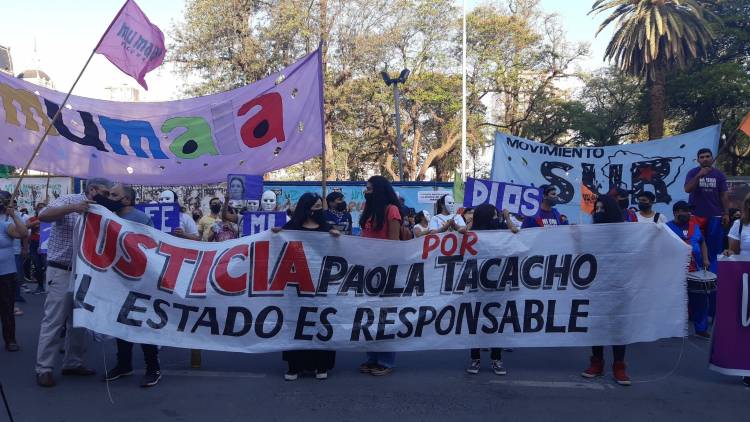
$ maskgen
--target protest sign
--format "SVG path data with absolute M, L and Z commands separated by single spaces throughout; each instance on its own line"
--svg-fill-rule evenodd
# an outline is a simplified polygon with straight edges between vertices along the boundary
M 40 236 L 39 253 L 42 254 L 46 254 L 48 249 L 49 238 L 51 233 L 52 227 L 52 223 L 40 222 L 40 226 L 39 231 Z
M 463 207 L 475 207 L 481 204 L 488 203 L 497 207 L 498 210 L 507 210 L 513 214 L 520 214 L 530 217 L 536 216 L 541 202 L 542 195 L 539 189 L 531 186 L 525 186 L 471 178 L 467 178 L 465 183 L 464 200 Z
M 157 204 L 136 204 L 135 208 L 136 208 L 148 215 L 152 220 L 156 229 L 168 233 L 172 233 L 175 229 L 180 227 L 180 208 L 179 204 L 168 204 L 161 203 Z
M 718 262 L 718 275 L 715 324 L 712 336 L 712 344 L 709 367 L 713 370 L 727 375 L 740 376 L 750 376 L 750 256 L 733 256 L 728 258 L 722 256 Z
M 442 196 L 449 195 L 453 195 L 452 191 L 442 190 L 435 190 L 431 191 L 419 191 L 417 195 L 417 202 L 420 204 L 429 204 L 434 205 Z
M 77 228 L 79 241 L 74 270 L 74 325 L 134 342 L 188 348 L 246 352 L 312 349 L 363 351 L 396 351 L 482 347 L 543 347 L 633 343 L 686 335 L 687 295 L 684 277 L 690 248 L 661 225 L 591 225 L 525 230 L 516 235 L 504 231 L 433 234 L 409 241 L 392 241 L 300 231 L 267 232 L 224 242 L 195 242 L 170 236 L 151 228 L 120 219 L 100 206 L 92 206 Z
M 242 223 L 243 229 L 242 234 L 245 236 L 253 235 L 270 229 L 274 227 L 281 227 L 287 222 L 287 216 L 286 212 L 265 212 L 259 211 L 257 212 L 244 212 L 242 215 Z
M 227 192 L 230 200 L 260 200 L 263 192 L 263 180 L 262 176 L 254 175 L 229 174 L 227 178 Z

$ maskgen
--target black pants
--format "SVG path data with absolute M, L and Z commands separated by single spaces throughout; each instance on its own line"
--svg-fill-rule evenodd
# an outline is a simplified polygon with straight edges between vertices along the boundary
M 14 313 L 15 295 L 15 287 L 16 285 L 15 280 L 16 274 L 12 273 L 10 274 L 0 275 L 0 321 L 2 325 L 2 334 L 5 344 L 15 343 L 15 317 Z
M 314 371 L 325 372 L 331 370 L 335 365 L 335 351 L 319 350 L 296 350 L 292 351 L 284 351 L 281 356 L 288 364 L 289 372 L 294 373 L 298 373 L 304 371 Z
M 615 362 L 620 361 L 624 361 L 625 356 L 626 346 L 624 345 L 619 345 L 617 346 L 612 346 L 614 359 Z M 592 346 L 592 352 L 593 356 L 603 360 L 604 357 L 604 346 Z
M 33 240 L 35 241 L 30 241 L 30 256 L 33 261 L 34 265 L 34 275 L 38 284 L 37 291 L 45 291 L 45 282 L 44 259 L 45 255 L 39 254 L 39 241 Z
M 122 369 L 131 370 L 132 368 L 132 357 L 133 343 L 121 339 L 117 339 L 117 366 Z M 158 346 L 145 344 L 140 344 L 143 351 L 146 368 L 147 373 L 159 371 L 160 369 L 158 357 Z
M 502 349 L 500 348 L 491 348 L 490 351 L 491 360 L 501 360 L 502 358 Z M 474 348 L 470 351 L 471 355 L 471 359 L 474 360 L 479 360 L 480 358 L 480 350 L 482 350 L 478 348 Z

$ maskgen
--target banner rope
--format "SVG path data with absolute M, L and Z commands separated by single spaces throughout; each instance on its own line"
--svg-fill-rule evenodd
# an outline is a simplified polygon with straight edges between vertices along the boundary
M 681 362 L 684 353 L 685 347 L 686 337 L 682 337 L 682 342 L 679 355 L 677 360 L 675 364 L 671 370 L 665 375 L 656 379 L 635 381 L 631 382 L 634 384 L 638 384 L 658 382 L 665 380 L 672 376 L 678 368 Z

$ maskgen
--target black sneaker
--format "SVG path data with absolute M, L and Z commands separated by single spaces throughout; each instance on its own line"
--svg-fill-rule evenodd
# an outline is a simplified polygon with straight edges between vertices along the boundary
M 140 387 L 146 388 L 155 386 L 159 382 L 162 377 L 160 371 L 155 371 L 153 372 L 147 372 L 141 380 Z
M 478 374 L 480 370 L 481 364 L 480 365 L 480 360 L 476 359 L 472 360 L 470 365 L 466 370 L 467 373 L 472 374 Z
M 501 360 L 493 360 L 492 363 L 492 368 L 493 372 L 497 375 L 505 375 L 507 374 L 507 370 L 505 369 Z
M 133 369 L 124 369 L 119 367 L 115 367 L 106 373 L 103 379 L 105 381 L 113 381 L 122 377 L 129 376 L 133 374 Z

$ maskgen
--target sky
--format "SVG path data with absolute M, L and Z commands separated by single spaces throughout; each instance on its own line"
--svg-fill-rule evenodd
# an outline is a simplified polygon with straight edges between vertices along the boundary
M 0 45 L 10 46 L 16 74 L 26 69 L 39 68 L 49 75 L 58 91 L 68 91 L 96 44 L 123 3 L 123 0 L 39 0 L 29 3 L 10 0 L 0 0 Z M 595 39 L 594 35 L 603 16 L 586 16 L 593 0 L 541 0 L 541 7 L 545 12 L 558 14 L 567 33 L 568 41 L 591 43 L 591 55 L 580 63 L 583 70 L 593 70 L 604 65 L 602 60 L 605 47 L 611 35 L 611 30 L 605 30 Z M 74 95 L 105 99 L 109 99 L 108 87 L 138 87 L 136 82 L 121 72 L 104 57 L 96 54 L 92 60 L 74 91 Z M 181 78 L 176 76 L 171 64 L 165 64 L 147 75 L 148 91 L 140 90 L 140 101 L 165 101 L 181 98 Z M 167 43 L 171 42 L 170 33 L 174 22 L 180 20 L 184 9 L 184 0 L 138 0 L 138 4 L 153 23 L 160 27 L 165 34 Z M 481 2 L 473 0 L 466 0 L 468 11 Z

